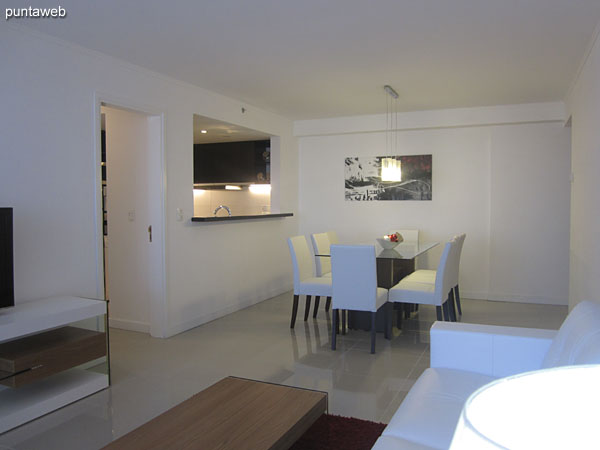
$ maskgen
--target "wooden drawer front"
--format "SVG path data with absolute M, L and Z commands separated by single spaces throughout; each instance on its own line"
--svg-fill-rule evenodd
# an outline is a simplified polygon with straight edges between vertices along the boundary
M 106 337 L 105 333 L 73 327 L 63 327 L 57 329 L 9 342 L 0 345 L 0 378 L 10 376 L 0 380 L 0 384 L 12 387 L 19 387 L 39 379 L 101 357 L 106 356 Z

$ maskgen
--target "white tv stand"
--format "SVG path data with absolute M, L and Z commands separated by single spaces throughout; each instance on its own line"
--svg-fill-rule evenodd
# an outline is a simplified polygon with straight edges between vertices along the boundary
M 39 354 L 44 355 L 46 351 L 51 352 L 52 360 L 62 360 L 59 372 L 47 376 L 43 375 L 34 381 L 28 381 L 21 387 L 15 388 L 0 386 L 0 433 L 4 432 L 101 390 L 109 386 L 109 367 L 105 373 L 84 370 L 85 364 L 63 370 L 64 364 L 69 365 L 68 358 L 62 358 L 60 342 L 49 349 L 44 348 Z M 103 334 L 107 365 L 109 361 L 108 348 L 106 336 L 107 301 L 75 297 L 55 297 L 19 303 L 13 308 L 0 312 L 0 348 L 7 343 L 31 342 L 22 338 L 38 335 L 38 341 L 44 341 L 42 333 L 57 329 L 81 320 L 97 318 L 98 330 Z M 28 347 L 26 353 L 35 353 L 36 349 Z M 98 348 L 98 336 L 94 345 Z

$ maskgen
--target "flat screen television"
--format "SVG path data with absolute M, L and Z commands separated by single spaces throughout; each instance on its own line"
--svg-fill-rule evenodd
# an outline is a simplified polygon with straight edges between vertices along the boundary
M 12 208 L 0 207 L 0 308 L 4 308 L 14 306 L 14 273 L 13 250 L 13 212 Z

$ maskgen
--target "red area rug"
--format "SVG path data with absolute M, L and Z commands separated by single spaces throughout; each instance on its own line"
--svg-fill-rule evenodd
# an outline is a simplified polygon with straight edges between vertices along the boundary
M 353 418 L 324 414 L 309 428 L 291 448 L 291 450 L 336 450 L 340 449 L 351 450 L 369 450 L 381 434 L 386 424 Z

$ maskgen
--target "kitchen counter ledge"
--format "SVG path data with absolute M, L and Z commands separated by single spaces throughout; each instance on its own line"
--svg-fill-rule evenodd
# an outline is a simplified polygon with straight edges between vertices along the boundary
M 222 216 L 192 217 L 191 220 L 193 222 L 221 222 L 241 220 L 267 219 L 274 218 L 289 217 L 293 216 L 293 213 L 274 213 L 270 214 L 262 214 L 254 215 Z

